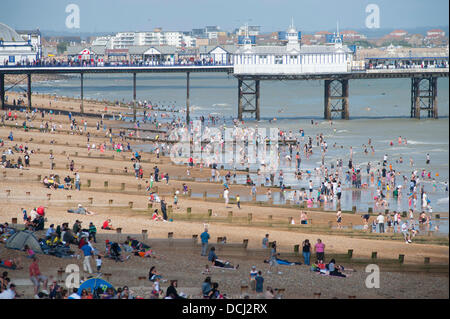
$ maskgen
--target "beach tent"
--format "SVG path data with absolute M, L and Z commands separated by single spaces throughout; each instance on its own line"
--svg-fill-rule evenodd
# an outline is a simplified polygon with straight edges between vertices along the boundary
M 43 252 L 39 243 L 39 242 L 32 231 L 27 230 L 23 230 L 12 235 L 8 240 L 6 244 L 7 249 L 8 248 L 13 249 L 23 250 L 24 246 L 27 245 L 36 253 L 40 253 L 42 254 Z
M 95 293 L 96 291 L 99 287 L 104 291 L 108 288 L 114 288 L 110 283 L 100 278 L 92 278 L 83 282 L 80 286 L 78 290 L 78 293 L 81 297 L 81 293 L 83 289 L 89 290 L 90 289 L 92 293 Z

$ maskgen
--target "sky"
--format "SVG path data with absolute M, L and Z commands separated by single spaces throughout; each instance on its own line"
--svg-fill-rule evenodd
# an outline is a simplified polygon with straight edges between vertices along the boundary
M 366 28 L 366 17 L 371 14 L 366 12 L 366 7 L 370 4 L 376 4 L 379 9 L 379 28 L 386 29 L 444 26 L 449 26 L 449 0 L 443 0 L 244 0 L 39 0 L 1 0 L 0 21 L 16 29 L 36 29 L 63 32 L 104 32 L 133 31 L 150 31 L 157 27 L 161 27 L 165 30 L 188 31 L 194 28 L 201 28 L 207 25 L 218 25 L 222 30 L 231 31 L 243 24 L 260 25 L 262 32 L 285 30 L 293 19 L 298 30 L 308 31 L 335 30 L 337 21 L 341 30 L 350 28 L 359 29 Z M 76 4 L 80 11 L 80 21 L 79 28 L 67 28 L 66 23 L 66 7 L 70 4 Z

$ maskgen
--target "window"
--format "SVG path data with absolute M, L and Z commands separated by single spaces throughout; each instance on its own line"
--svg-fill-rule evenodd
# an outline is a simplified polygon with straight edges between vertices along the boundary
M 297 60 L 298 56 L 296 55 L 291 55 L 290 57 L 289 55 L 289 59 L 288 63 L 291 64 L 297 64 Z
M 275 64 L 283 64 L 283 56 L 275 56 Z

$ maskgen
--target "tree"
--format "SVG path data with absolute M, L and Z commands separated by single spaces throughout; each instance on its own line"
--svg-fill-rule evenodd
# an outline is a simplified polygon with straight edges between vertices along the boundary
M 63 54 L 67 49 L 67 43 L 65 42 L 61 42 L 57 44 L 57 50 L 58 54 Z

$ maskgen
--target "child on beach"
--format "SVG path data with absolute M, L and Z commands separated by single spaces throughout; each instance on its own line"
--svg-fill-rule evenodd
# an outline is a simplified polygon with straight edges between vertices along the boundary
M 206 275 L 211 273 L 211 271 L 209 267 L 209 265 L 205 265 L 205 268 L 202 272 L 202 274 Z
M 96 261 L 96 265 L 97 273 L 100 273 L 101 268 L 102 264 L 102 260 L 100 255 L 97 255 Z
M 174 204 L 177 209 L 179 209 L 178 202 L 178 197 L 179 191 L 177 190 L 174 195 Z
M 27 258 L 33 258 L 35 256 L 35 252 L 27 245 L 26 246 L 25 244 L 24 249 L 27 254 Z

